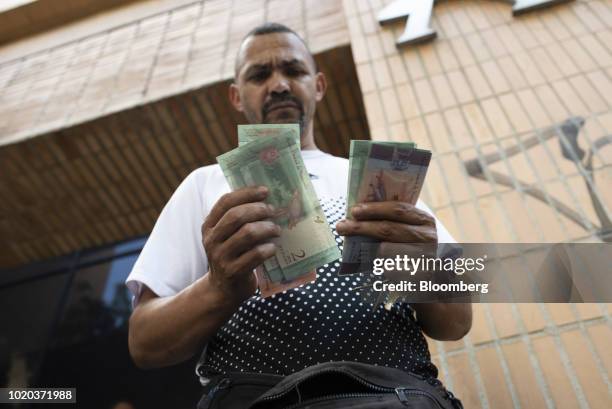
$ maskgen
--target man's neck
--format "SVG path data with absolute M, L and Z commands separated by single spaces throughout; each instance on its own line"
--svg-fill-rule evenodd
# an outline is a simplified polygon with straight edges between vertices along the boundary
M 306 136 L 305 138 L 301 138 L 301 150 L 318 150 L 318 148 L 315 143 L 313 133 L 311 129 Z

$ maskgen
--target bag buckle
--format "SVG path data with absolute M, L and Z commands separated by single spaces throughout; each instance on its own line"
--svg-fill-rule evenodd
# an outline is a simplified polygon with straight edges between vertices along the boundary
M 219 371 L 213 370 L 205 364 L 201 363 L 198 363 L 195 368 L 195 372 L 199 379 L 201 386 L 207 386 L 211 381 L 211 377 L 223 374 Z

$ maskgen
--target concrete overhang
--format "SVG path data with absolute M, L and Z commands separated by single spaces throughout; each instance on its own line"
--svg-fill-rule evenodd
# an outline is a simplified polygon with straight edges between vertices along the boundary
M 212 1 L 184 6 L 0 64 L 0 226 L 0 270 L 63 255 L 81 249 L 94 247 L 148 234 L 161 209 L 180 181 L 194 168 L 214 163 L 216 156 L 236 146 L 236 125 L 246 120 L 229 105 L 226 91 L 231 80 L 235 51 L 246 30 L 263 21 L 263 13 L 252 7 L 228 11 L 226 1 Z M 326 73 L 330 85 L 327 95 L 318 106 L 315 121 L 315 134 L 319 148 L 336 155 L 348 155 L 348 139 L 369 139 L 369 130 L 341 5 L 322 2 L 316 13 L 322 13 L 305 27 L 303 12 L 271 5 L 275 13 L 284 12 L 286 21 L 306 38 L 321 70 Z

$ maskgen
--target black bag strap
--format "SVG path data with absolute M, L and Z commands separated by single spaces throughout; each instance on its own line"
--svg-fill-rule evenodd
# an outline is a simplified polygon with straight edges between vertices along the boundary
M 210 382 L 204 389 L 204 393 L 197 406 L 198 409 L 244 409 L 260 396 L 273 387 L 283 379 L 283 376 L 270 374 L 243 372 L 228 372 L 213 377 Z
M 199 379 L 201 385 L 206 386 L 210 383 L 212 378 L 221 374 L 220 372 L 213 369 L 207 365 L 207 358 L 208 342 L 203 347 L 200 357 L 196 365 L 195 372 Z

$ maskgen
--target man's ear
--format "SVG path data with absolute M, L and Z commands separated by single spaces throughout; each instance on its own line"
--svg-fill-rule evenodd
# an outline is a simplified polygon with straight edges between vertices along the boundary
M 237 111 L 242 112 L 243 112 L 243 108 L 242 104 L 238 87 L 235 83 L 231 83 L 229 87 L 228 92 L 229 99 L 231 103 Z
M 315 96 L 317 102 L 321 101 L 325 95 L 327 88 L 327 81 L 324 73 L 320 72 L 319 71 L 316 75 L 315 84 L 316 88 L 316 92 Z

